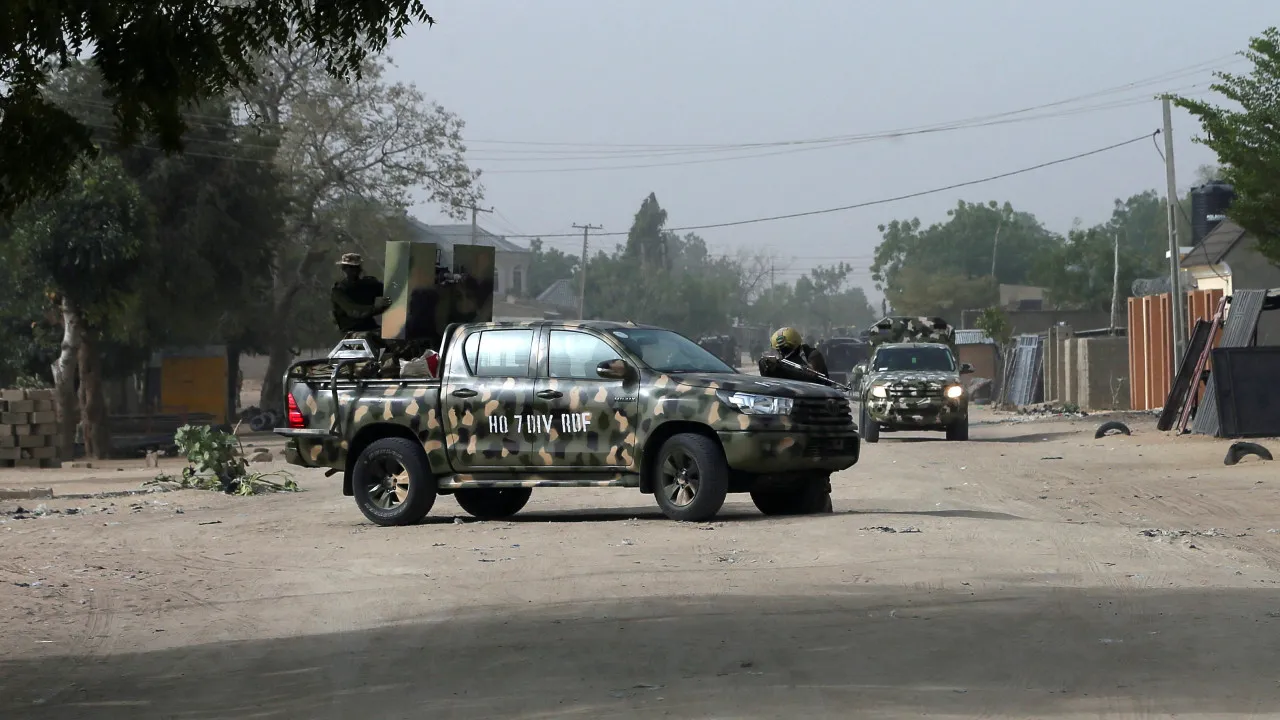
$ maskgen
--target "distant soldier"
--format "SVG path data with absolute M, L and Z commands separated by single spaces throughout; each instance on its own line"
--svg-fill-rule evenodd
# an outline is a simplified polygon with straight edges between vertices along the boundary
M 772 334 L 770 341 L 771 349 L 765 352 L 759 362 L 761 376 L 797 379 L 803 379 L 790 373 L 788 368 L 780 363 L 780 359 L 788 360 L 815 371 L 824 376 L 828 376 L 828 369 L 823 353 L 802 342 L 802 337 L 798 331 L 790 327 L 783 327 Z
M 380 327 L 377 319 L 391 304 L 390 299 L 384 296 L 384 285 L 378 278 L 362 274 L 362 257 L 356 253 L 345 253 L 338 263 L 345 277 L 334 284 L 331 293 L 333 319 L 346 338 L 363 338 L 373 343 L 379 340 Z

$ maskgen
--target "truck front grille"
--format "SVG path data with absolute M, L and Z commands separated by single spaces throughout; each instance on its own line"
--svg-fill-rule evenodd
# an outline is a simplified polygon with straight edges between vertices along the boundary
M 791 417 L 797 424 L 830 428 L 836 428 L 849 426 L 853 424 L 849 400 L 842 398 L 824 399 L 798 399 L 794 401 Z

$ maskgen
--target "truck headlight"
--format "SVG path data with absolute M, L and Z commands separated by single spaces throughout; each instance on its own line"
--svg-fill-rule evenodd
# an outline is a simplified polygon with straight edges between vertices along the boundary
M 871 396 L 879 398 L 883 398 L 887 397 L 887 389 L 883 386 L 878 385 L 871 388 Z
M 772 396 L 737 392 L 729 393 L 721 391 L 717 393 L 722 401 L 734 407 L 741 412 L 752 415 L 790 415 L 793 405 L 793 399 Z
M 960 398 L 963 393 L 963 388 L 958 385 L 948 386 L 946 390 L 946 396 L 953 399 Z

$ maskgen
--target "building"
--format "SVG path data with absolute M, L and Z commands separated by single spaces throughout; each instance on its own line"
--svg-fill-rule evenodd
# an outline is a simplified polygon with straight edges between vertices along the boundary
M 537 296 L 537 302 L 541 305 L 547 306 L 567 315 L 576 317 L 579 301 L 579 286 L 572 279 L 564 278 L 555 281 Z
M 1198 290 L 1220 289 L 1226 296 L 1237 290 L 1267 290 L 1280 287 L 1280 268 L 1259 253 L 1256 247 L 1256 238 L 1230 219 L 1222 219 L 1181 258 L 1181 265 L 1187 285 L 1184 290 Z M 1280 313 L 1263 313 L 1258 324 L 1257 345 L 1280 345 Z
M 410 239 L 414 241 L 435 243 L 441 251 L 443 264 L 452 265 L 452 251 L 454 246 L 471 244 L 495 247 L 495 299 L 522 296 L 532 255 L 529 249 L 511 242 L 480 227 L 476 227 L 474 242 L 472 236 L 472 224 L 427 224 L 408 217 Z

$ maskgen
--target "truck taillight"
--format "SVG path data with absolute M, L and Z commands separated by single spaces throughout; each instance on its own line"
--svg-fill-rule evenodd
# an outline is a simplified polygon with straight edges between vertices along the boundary
M 288 427 L 294 429 L 301 429 L 305 428 L 306 424 L 305 420 L 292 394 L 288 392 L 287 397 L 287 415 Z

